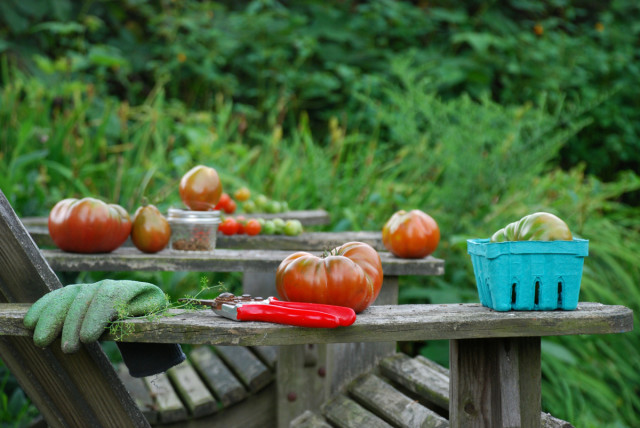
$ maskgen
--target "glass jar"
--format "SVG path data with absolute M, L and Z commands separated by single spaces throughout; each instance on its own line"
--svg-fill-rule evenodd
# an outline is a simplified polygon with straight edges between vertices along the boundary
M 169 208 L 168 213 L 168 219 L 171 229 L 171 233 L 170 250 L 176 252 L 211 252 L 215 249 L 218 225 L 220 224 L 220 211 L 198 211 Z

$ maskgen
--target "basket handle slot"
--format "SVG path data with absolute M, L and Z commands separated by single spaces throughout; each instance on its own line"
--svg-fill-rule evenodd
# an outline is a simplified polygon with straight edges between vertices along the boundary
M 535 286 L 534 305 L 538 305 L 539 303 L 540 284 L 540 281 L 536 279 Z
M 511 302 L 512 305 L 516 303 L 516 289 L 517 283 L 513 283 L 512 285 Z
M 559 308 L 560 307 L 562 306 L 563 294 L 562 296 L 563 286 L 563 282 L 562 278 L 559 278 L 558 283 L 558 290 L 557 288 L 558 294 L 558 298 L 557 302 Z

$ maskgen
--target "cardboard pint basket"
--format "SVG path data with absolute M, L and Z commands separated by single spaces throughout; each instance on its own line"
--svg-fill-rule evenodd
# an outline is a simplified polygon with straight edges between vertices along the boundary
M 489 239 L 468 239 L 468 252 L 471 257 L 480 300 L 483 305 L 498 311 L 521 310 L 575 310 L 578 302 L 584 259 L 588 254 L 588 240 L 576 239 L 569 241 L 513 241 L 492 243 Z

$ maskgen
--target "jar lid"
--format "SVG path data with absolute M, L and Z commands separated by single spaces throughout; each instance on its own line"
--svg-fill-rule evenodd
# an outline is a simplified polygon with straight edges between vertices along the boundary
M 168 213 L 168 219 L 170 222 L 181 223 L 188 223 L 211 224 L 220 223 L 220 211 L 216 210 L 208 211 L 187 210 L 174 208 L 169 208 Z

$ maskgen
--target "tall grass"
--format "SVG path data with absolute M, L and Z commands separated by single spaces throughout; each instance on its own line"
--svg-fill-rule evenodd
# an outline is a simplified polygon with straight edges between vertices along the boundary
M 362 99 L 362 109 L 368 111 L 379 125 L 374 132 L 360 133 L 356 124 L 347 124 L 334 117 L 327 125 L 329 138 L 320 142 L 314 136 L 304 113 L 294 128 L 261 128 L 236 115 L 232 104 L 220 96 L 211 111 L 191 111 L 182 104 L 166 99 L 161 85 L 154 89 L 144 103 L 135 107 L 94 93 L 91 86 L 75 81 L 55 88 L 14 72 L 0 93 L 0 186 L 20 215 L 45 215 L 59 198 L 74 196 L 93 196 L 120 203 L 132 213 L 145 196 L 162 209 L 179 203 L 177 185 L 180 176 L 194 164 L 214 165 L 228 189 L 243 185 L 289 203 L 293 209 L 326 208 L 333 218 L 328 230 L 379 229 L 396 209 L 421 208 L 439 222 L 443 239 L 435 255 L 448 261 L 444 278 L 404 278 L 401 283 L 401 302 L 445 302 L 478 301 L 465 240 L 472 237 L 487 237 L 498 228 L 533 211 L 553 211 L 566 220 L 577 235 L 590 239 L 590 254 L 585 264 L 581 299 L 640 308 L 640 272 L 634 257 L 640 250 L 639 211 L 615 202 L 621 195 L 640 188 L 639 176 L 628 174 L 615 183 L 601 183 L 578 168 L 568 172 L 551 170 L 549 164 L 568 139 L 590 122 L 585 111 L 547 110 L 543 100 L 523 106 L 501 106 L 486 99 L 476 100 L 464 96 L 449 100 L 439 99 L 429 69 L 419 69 L 406 60 L 394 64 L 395 78 L 382 87 L 384 99 Z M 543 407 L 579 426 L 640 426 L 638 328 L 634 332 L 621 335 L 553 338 L 543 340 Z M 182 274 L 143 274 L 145 279 L 159 283 L 175 297 L 196 286 L 199 278 Z M 239 277 L 210 276 L 209 281 L 239 281 Z M 425 345 L 423 352 L 427 354 L 442 347 Z

